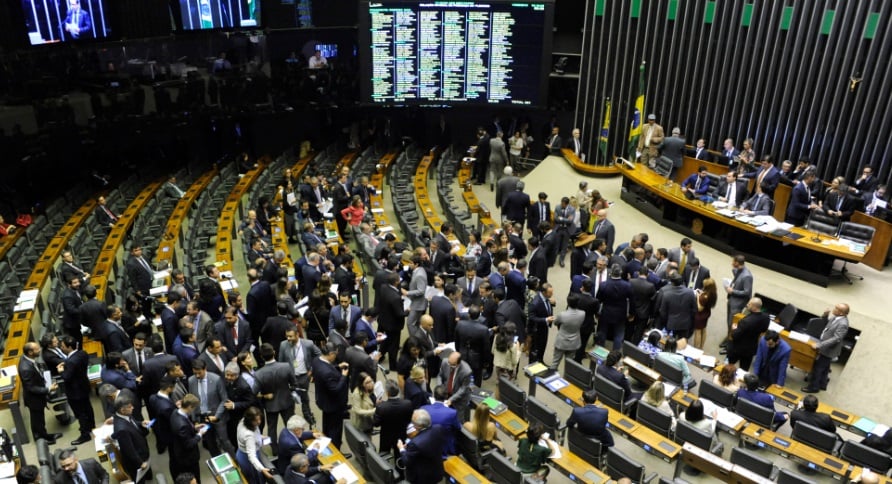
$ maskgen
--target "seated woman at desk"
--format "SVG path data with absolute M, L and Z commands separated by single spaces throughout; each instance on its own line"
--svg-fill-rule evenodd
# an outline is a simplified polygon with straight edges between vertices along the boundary
M 724 365 L 719 373 L 714 376 L 713 383 L 732 393 L 737 392 L 740 388 L 740 383 L 736 375 L 737 368 L 736 365 L 730 363 Z
M 686 389 L 692 389 L 697 383 L 693 378 L 684 356 L 676 352 L 685 348 L 687 343 L 685 337 L 678 340 L 671 335 L 666 341 L 663 351 L 658 354 L 656 358 L 668 363 L 680 369 L 683 377 L 682 384 Z
M 549 458 L 554 452 L 558 448 L 558 444 L 545 433 L 541 424 L 537 423 L 530 426 L 526 433 L 526 437 L 520 439 L 518 443 L 518 455 L 516 464 L 524 477 L 529 477 L 534 482 L 544 482 L 550 470 L 547 464 Z
M 662 350 L 660 346 L 661 334 L 659 330 L 653 330 L 638 344 L 638 348 L 648 353 L 654 359 Z
M 687 422 L 696 428 L 707 433 L 715 439 L 715 435 L 717 410 L 713 410 L 711 418 L 707 418 L 704 414 L 704 407 L 702 401 L 698 400 L 693 401 L 679 417 L 681 421 Z
M 473 419 L 463 424 L 464 428 L 474 435 L 480 446 L 481 452 L 486 452 L 490 450 L 498 450 L 500 453 L 505 454 L 504 446 L 499 440 L 495 425 L 490 419 L 490 408 L 485 402 L 481 402 L 475 407 Z
M 672 416 L 671 430 L 674 432 L 677 420 L 674 411 L 673 411 L 665 394 L 665 385 L 660 381 L 655 381 L 642 396 L 642 401 L 658 409 L 663 411 Z

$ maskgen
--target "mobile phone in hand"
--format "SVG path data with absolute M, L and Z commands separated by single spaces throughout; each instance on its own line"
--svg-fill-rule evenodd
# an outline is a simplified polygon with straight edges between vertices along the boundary
M 146 428 L 150 428 L 155 424 L 156 420 L 157 419 L 152 419 L 148 421 L 146 425 Z

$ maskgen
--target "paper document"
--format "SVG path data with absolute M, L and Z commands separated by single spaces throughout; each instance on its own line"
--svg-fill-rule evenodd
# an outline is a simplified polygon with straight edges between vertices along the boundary
M 697 360 L 703 355 L 703 351 L 691 345 L 687 345 L 680 353 L 684 356 L 693 360 Z
M 94 429 L 93 430 L 95 449 L 97 453 L 102 452 L 104 453 L 106 449 L 106 445 L 111 439 L 114 429 L 113 425 L 107 424 Z
M 327 448 L 331 441 L 331 439 L 327 437 L 319 437 L 312 442 L 309 447 L 310 449 L 314 449 L 321 453 L 323 449 Z
M 227 279 L 220 282 L 221 289 L 224 291 L 230 291 L 238 288 L 238 284 L 236 280 L 234 279 Z
M 785 328 L 783 326 L 773 321 L 769 323 L 769 330 L 774 331 L 778 333 L 782 332 Z
M 726 287 L 726 288 L 731 286 L 731 282 L 732 282 L 730 278 L 723 278 L 722 281 L 724 287 Z
M 332 468 L 330 472 L 332 476 L 336 482 L 342 479 L 348 484 L 359 482 L 359 479 L 350 467 L 346 463 L 342 463 Z
M 149 462 L 149 466 L 148 464 L 145 469 L 141 468 L 138 468 L 135 482 L 141 482 L 143 478 L 151 469 L 151 465 Z
M 663 383 L 664 387 L 664 398 L 669 399 L 672 395 L 676 391 L 678 387 L 670 383 L 666 382 Z
M 710 367 L 715 367 L 716 363 L 716 359 L 714 356 L 706 355 L 702 355 L 699 359 L 699 363 L 701 366 Z
M 554 459 L 559 459 L 563 456 L 559 446 L 554 446 L 553 451 L 549 458 Z M 548 448 L 552 448 L 546 440 L 540 439 L 538 445 Z
M 452 351 L 456 351 L 456 345 L 454 341 L 453 342 L 449 342 L 444 344 L 442 347 L 448 349 L 449 349 Z
M 17 374 L 17 366 L 13 365 L 8 366 L 1 369 L 0 371 L 5 376 L 16 376 Z
M 790 331 L 789 334 L 789 338 L 796 341 L 804 342 L 808 342 L 809 340 L 809 335 L 802 333 L 794 331 Z
M 11 461 L 8 462 L 0 463 L 0 478 L 9 478 L 14 477 L 15 473 L 15 463 Z M 12 481 L 15 482 L 15 480 Z

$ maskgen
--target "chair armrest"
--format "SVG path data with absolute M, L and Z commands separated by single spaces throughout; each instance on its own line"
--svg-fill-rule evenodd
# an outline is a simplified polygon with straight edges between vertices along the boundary
M 655 479 L 659 477 L 659 474 L 656 472 L 652 472 L 644 477 L 644 479 L 640 482 L 643 484 L 648 484 L 654 480 Z

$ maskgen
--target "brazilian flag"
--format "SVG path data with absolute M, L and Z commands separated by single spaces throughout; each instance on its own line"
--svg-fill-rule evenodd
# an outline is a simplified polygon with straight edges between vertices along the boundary
M 606 162 L 608 155 L 608 144 L 610 123 L 611 103 L 608 97 L 605 101 L 605 112 L 600 135 L 599 149 Z
M 640 68 L 639 92 L 635 101 L 635 108 L 632 115 L 631 127 L 629 134 L 629 158 L 634 162 L 638 157 L 636 152 L 639 139 L 642 132 L 642 119 L 644 111 L 645 101 L 645 65 L 643 61 Z

